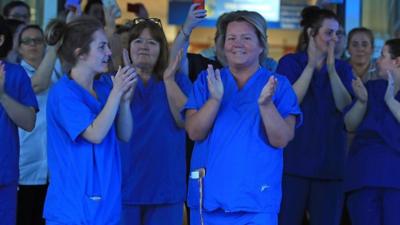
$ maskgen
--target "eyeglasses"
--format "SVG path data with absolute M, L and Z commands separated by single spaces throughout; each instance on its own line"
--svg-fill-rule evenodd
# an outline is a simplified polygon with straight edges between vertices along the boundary
M 162 28 L 162 24 L 160 19 L 156 18 L 145 18 L 139 17 L 134 19 L 130 22 L 128 22 L 128 25 L 132 25 L 130 26 L 132 27 L 143 22 L 151 22 L 156 24 L 160 27 Z
M 28 14 L 20 14 L 17 13 L 9 15 L 9 18 L 12 19 L 22 20 L 24 21 L 29 19 L 30 17 L 30 15 Z
M 42 44 L 44 43 L 44 39 L 42 38 L 27 38 L 25 39 L 21 39 L 20 43 L 26 45 L 33 45 L 31 44 L 37 45 Z

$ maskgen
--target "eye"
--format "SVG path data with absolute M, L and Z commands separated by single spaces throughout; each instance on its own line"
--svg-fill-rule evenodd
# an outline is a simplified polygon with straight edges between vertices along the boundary
M 135 44 L 139 44 L 143 43 L 143 40 L 141 39 L 134 39 L 133 42 Z
M 147 42 L 151 45 L 157 45 L 158 43 L 158 42 L 154 40 L 150 40 Z

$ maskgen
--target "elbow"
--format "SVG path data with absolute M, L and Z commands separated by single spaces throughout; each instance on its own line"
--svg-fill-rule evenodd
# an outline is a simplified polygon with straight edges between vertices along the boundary
M 120 135 L 118 135 L 118 138 L 122 141 L 126 143 L 128 143 L 129 142 L 131 137 L 131 132 L 130 134 Z
M 278 148 L 285 148 L 294 137 L 294 131 L 293 131 L 286 135 L 282 135 L 278 137 L 272 138 L 270 141 L 270 143 L 273 147 Z
M 34 127 L 35 129 L 36 121 L 36 113 L 32 112 L 31 118 L 27 122 L 26 124 L 21 125 L 21 128 L 26 131 L 29 132 L 33 131 Z
M 192 141 L 200 141 L 204 139 L 205 139 L 206 135 L 203 135 L 198 129 L 191 127 L 186 124 L 186 130 L 189 137 Z

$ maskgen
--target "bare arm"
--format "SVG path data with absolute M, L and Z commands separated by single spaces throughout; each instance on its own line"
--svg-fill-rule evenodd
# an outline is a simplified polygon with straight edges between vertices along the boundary
M 56 46 L 48 46 L 47 52 L 46 53 L 38 68 L 33 76 L 31 77 L 32 87 L 35 93 L 40 93 L 46 90 L 47 90 L 51 83 L 51 77 L 54 67 L 57 55 L 57 51 L 58 47 Z
M 188 61 L 186 56 L 189 45 L 189 41 L 192 30 L 205 18 L 206 14 L 206 10 L 195 10 L 195 7 L 200 4 L 192 4 L 189 10 L 185 21 L 179 33 L 177 34 L 170 51 L 170 58 L 171 60 L 175 59 L 178 55 L 179 51 L 183 50 L 183 57 L 181 61 L 181 65 L 179 69 L 184 74 L 188 75 L 189 69 Z
M 390 110 L 393 114 L 397 121 L 400 123 L 400 103 L 399 101 L 395 99 L 395 95 L 399 90 L 398 84 L 394 81 L 393 75 L 388 71 L 388 84 L 387 89 L 385 95 L 385 100 L 386 104 Z
M 353 89 L 355 93 L 357 100 L 349 111 L 345 114 L 344 119 L 345 124 L 346 128 L 349 132 L 354 132 L 360 124 L 362 121 L 365 115 L 367 107 L 368 95 L 367 91 L 363 83 L 359 77 L 357 77 L 355 81 L 354 79 L 352 82 Z
M 219 109 L 222 99 L 224 90 L 222 81 L 220 75 L 219 70 L 214 71 L 212 66 L 210 64 L 207 70 L 208 74 L 207 78 L 207 82 L 210 95 L 209 99 L 206 102 L 199 110 L 187 110 L 186 114 L 186 118 L 185 127 L 188 134 L 191 139 L 195 141 L 204 140 L 202 139 L 206 138 L 213 125 Z
M 181 117 L 180 112 L 180 110 L 184 105 L 187 101 L 187 96 L 185 95 L 177 84 L 175 80 L 175 76 L 178 66 L 179 63 L 182 57 L 182 51 L 180 51 L 178 55 L 174 60 L 172 63 L 170 63 L 163 76 L 164 80 L 164 85 L 165 83 L 167 97 L 170 110 L 178 127 L 184 127 L 184 122 Z
M 5 79 L 6 73 L 5 75 L 4 65 L 0 62 L 0 105 L 2 105 L 7 114 L 14 123 L 19 127 L 27 131 L 31 131 L 34 129 L 36 120 L 36 114 L 34 108 L 22 105 L 11 97 L 6 93 L 4 87 L 5 83 Z
M 327 61 L 327 65 L 329 77 L 330 82 L 333 94 L 334 101 L 337 109 L 342 112 L 345 107 L 349 104 L 351 103 L 351 97 L 341 80 L 336 71 L 335 64 L 334 46 L 334 42 L 330 40 L 329 45 L 329 47 Z
M 120 103 L 122 96 L 130 89 L 134 82 L 133 68 L 132 70 L 128 66 L 118 70 L 117 74 L 113 80 L 113 88 L 111 91 L 106 103 L 104 107 L 98 116 L 94 120 L 92 124 L 83 132 L 82 136 L 89 141 L 93 143 L 97 144 L 101 143 L 109 131 L 114 122 Z
M 271 76 L 269 80 L 263 89 L 258 100 L 259 107 L 261 116 L 266 133 L 269 141 L 272 146 L 279 148 L 284 148 L 294 136 L 295 120 L 295 116 L 289 116 L 285 119 L 281 116 L 272 100 L 272 97 L 275 92 L 277 85 L 277 81 L 275 77 Z

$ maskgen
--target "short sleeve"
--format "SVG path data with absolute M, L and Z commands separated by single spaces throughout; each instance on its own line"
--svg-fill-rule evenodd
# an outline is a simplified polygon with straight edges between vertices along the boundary
M 208 92 L 207 80 L 206 78 L 207 74 L 206 71 L 202 71 L 199 75 L 198 79 L 197 79 L 193 85 L 193 87 L 189 95 L 187 103 L 186 103 L 181 111 L 181 115 L 185 118 L 185 114 L 186 110 L 191 109 L 199 110 L 205 103 L 207 101 L 209 93 Z
M 292 115 L 296 117 L 296 127 L 300 126 L 302 122 L 302 113 L 298 104 L 296 95 L 294 91 L 287 78 L 283 76 L 277 75 L 278 81 L 278 88 L 276 93 L 274 97 L 274 102 L 276 106 L 278 111 L 284 119 L 290 115 Z
M 291 84 L 294 84 L 297 80 L 301 74 L 304 68 L 301 67 L 294 54 L 290 54 L 285 56 L 280 59 L 276 70 L 276 73 L 283 75 L 289 80 Z
M 34 108 L 37 113 L 39 109 L 37 101 L 36 96 L 31 85 L 31 81 L 29 77 L 23 68 L 19 65 L 15 65 L 7 64 L 11 66 L 6 69 L 6 81 L 12 77 L 13 77 L 13 81 L 11 81 L 11 86 L 6 85 L 7 92 L 20 103 L 25 106 Z
M 189 78 L 189 77 L 182 73 L 177 73 L 175 76 L 175 80 L 177 83 L 179 87 L 186 96 L 188 96 L 190 94 L 192 87 L 192 83 Z
M 76 95 L 70 94 L 66 96 L 65 95 L 53 104 L 57 104 L 58 108 L 57 112 L 58 112 L 59 121 L 64 129 L 68 134 L 73 141 L 77 141 L 77 139 L 92 123 L 97 116 L 84 102 L 82 98 Z

